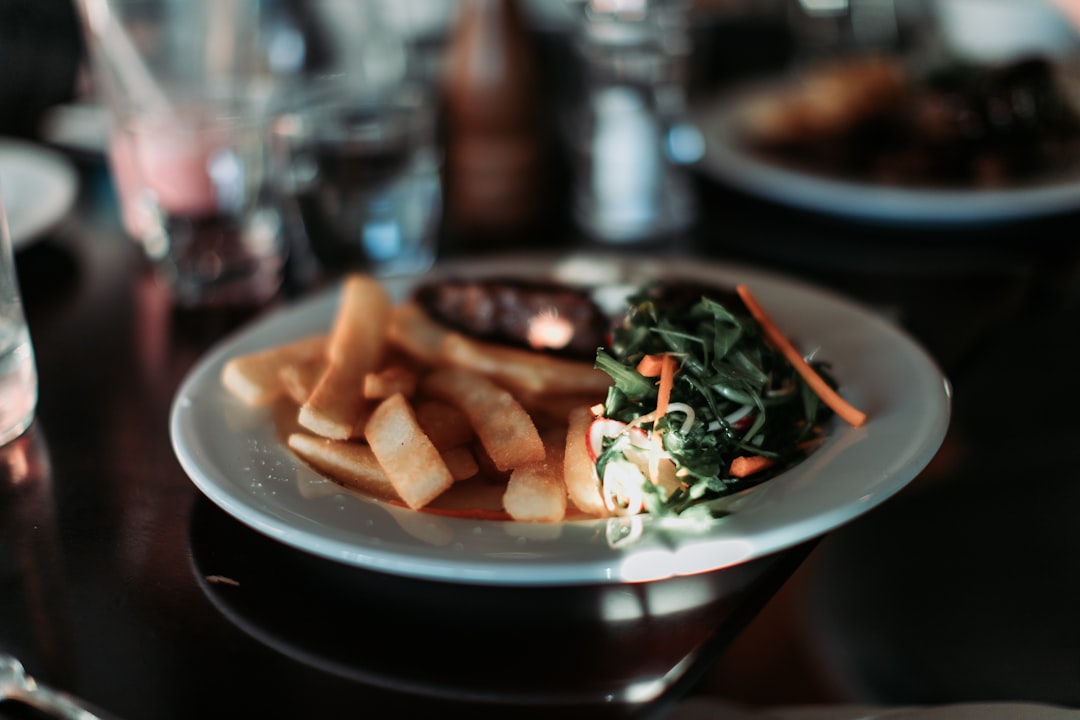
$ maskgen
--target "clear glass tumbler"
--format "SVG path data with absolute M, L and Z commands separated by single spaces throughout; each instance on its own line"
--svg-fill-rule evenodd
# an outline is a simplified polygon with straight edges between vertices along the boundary
M 435 260 L 442 213 L 441 151 L 436 134 L 440 86 L 431 65 L 442 52 L 422 47 L 412 12 L 425 6 L 418 2 L 307 0 L 304 26 L 319 39 L 320 56 L 294 78 L 295 82 L 277 95 L 277 113 L 271 130 L 273 182 L 292 249 L 307 249 L 329 275 L 359 270 L 379 276 L 411 275 L 427 270 Z
M 583 93 L 570 134 L 575 162 L 574 216 L 583 232 L 602 242 L 618 244 L 666 241 L 686 231 L 697 219 L 696 199 L 692 189 L 688 166 L 699 159 L 704 149 L 700 134 L 687 118 L 686 68 L 691 48 L 688 0 L 628 0 L 620 3 L 603 0 L 569 0 L 577 16 L 576 46 L 583 63 Z
M 34 420 L 38 396 L 38 380 L 33 348 L 23 308 L 15 267 L 14 253 L 0 188 L 0 445 L 5 444 L 22 434 Z
M 280 215 L 268 188 L 265 140 L 272 104 L 281 83 L 303 59 L 302 48 L 291 49 L 295 30 L 276 9 L 281 3 L 148 0 L 79 0 L 90 63 L 110 119 L 109 159 L 126 232 L 140 243 L 181 306 L 258 305 L 275 296 L 282 282 L 287 254 Z

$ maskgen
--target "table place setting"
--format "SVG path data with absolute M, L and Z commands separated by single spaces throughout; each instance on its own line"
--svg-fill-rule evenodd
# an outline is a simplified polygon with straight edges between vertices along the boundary
M 1067 5 L 984 0 L 409 0 L 190 0 L 75 0 L 64 17 L 82 34 L 79 69 L 46 61 L 56 44 L 41 42 L 42 85 L 73 90 L 39 113 L 38 134 L 0 132 L 0 718 L 143 718 L 437 716 L 662 720 L 809 720 L 1080 717 L 1074 542 L 1067 517 L 1078 499 L 1069 449 L 1080 284 L 1076 76 L 1080 47 Z M 42 13 L 35 36 L 69 27 Z M 0 79 L 0 99 L 25 86 Z

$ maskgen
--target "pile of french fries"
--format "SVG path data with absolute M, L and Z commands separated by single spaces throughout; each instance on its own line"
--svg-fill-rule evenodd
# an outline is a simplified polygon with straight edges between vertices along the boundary
M 558 522 L 574 515 L 608 515 L 586 447 L 586 430 L 594 415 L 590 408 L 603 402 L 611 379 L 588 363 L 477 340 L 437 323 L 413 300 L 394 305 L 384 287 L 371 277 L 354 273 L 344 280 L 334 321 L 329 331 L 231 359 L 223 366 L 222 385 L 252 408 L 287 402 L 297 422 L 284 436 L 290 450 L 323 476 L 356 491 L 418 510 L 427 508 L 456 484 L 471 480 L 501 483 L 501 508 L 507 519 L 525 522 Z

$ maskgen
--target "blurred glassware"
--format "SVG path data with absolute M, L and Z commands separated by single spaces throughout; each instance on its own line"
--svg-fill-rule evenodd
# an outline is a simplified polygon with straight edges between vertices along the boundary
M 305 65 L 278 98 L 271 132 L 274 167 L 274 185 L 294 249 L 312 254 L 322 270 L 330 274 L 359 269 L 382 276 L 422 272 L 435 261 L 442 209 L 441 154 L 436 142 L 437 75 L 440 71 L 445 17 L 438 7 L 426 2 L 396 3 L 380 0 L 316 0 L 296 5 L 305 11 L 303 26 L 311 41 Z
M 568 132 L 574 156 L 574 216 L 583 233 L 607 243 L 631 243 L 668 238 L 690 228 L 698 215 L 687 167 L 700 159 L 704 147 L 700 135 L 686 117 L 687 62 L 692 48 L 688 24 L 689 0 L 569 0 L 576 10 L 577 47 L 584 64 L 585 79 L 582 96 Z
M 23 433 L 33 423 L 38 397 L 38 379 L 33 348 L 24 312 L 16 271 L 14 255 L 0 188 L 0 445 L 6 444 Z
M 788 19 L 797 48 L 797 53 L 802 59 L 813 60 L 864 52 L 882 52 L 891 53 L 899 42 L 900 24 L 897 0 L 789 0 Z
M 260 304 L 274 295 L 281 284 L 286 254 L 280 216 L 267 187 L 265 136 L 271 106 L 282 78 L 298 70 L 304 48 L 282 2 L 249 2 L 245 0 L 78 0 L 94 76 L 110 113 L 111 128 L 109 154 L 126 231 L 142 245 L 173 289 L 176 302 L 183 306 Z

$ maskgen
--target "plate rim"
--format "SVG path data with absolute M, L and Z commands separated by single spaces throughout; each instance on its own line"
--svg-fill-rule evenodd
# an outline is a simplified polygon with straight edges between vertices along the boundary
M 290 321 L 299 322 L 322 311 L 327 322 L 341 284 L 264 315 L 217 343 L 193 366 L 176 391 L 170 411 L 170 438 L 178 461 L 194 485 L 216 505 L 247 526 L 295 548 L 348 565 L 426 579 L 490 585 L 562 585 L 652 581 L 713 570 L 764 556 L 821 536 L 871 509 L 906 486 L 930 461 L 943 441 L 951 413 L 951 388 L 932 357 L 898 326 L 847 298 L 820 287 L 767 270 L 739 264 L 661 259 L 657 267 L 677 276 L 713 271 L 777 284 L 789 292 L 806 293 L 862 319 L 898 343 L 920 365 L 927 387 L 934 386 L 934 416 L 926 418 L 912 455 L 881 472 L 881 483 L 852 501 L 792 524 L 757 533 L 752 540 L 724 534 L 714 524 L 705 530 L 646 516 L 636 521 L 595 519 L 560 523 L 560 530 L 574 535 L 575 544 L 588 536 L 591 543 L 611 530 L 622 532 L 637 521 L 645 525 L 648 540 L 626 548 L 572 547 L 579 556 L 564 557 L 555 551 L 544 554 L 542 540 L 521 548 L 542 548 L 536 556 L 516 552 L 515 544 L 503 541 L 508 556 L 473 558 L 454 549 L 402 548 L 384 543 L 379 535 L 364 535 L 364 545 L 340 540 L 339 529 L 312 521 L 313 510 L 307 508 L 305 517 L 290 510 L 291 525 L 280 517 L 281 507 L 271 507 L 248 488 L 239 493 L 237 480 L 211 477 L 221 471 L 206 454 L 206 441 L 189 436 L 198 392 L 216 389 L 218 397 L 225 394 L 218 384 L 220 367 L 228 356 L 257 347 L 258 340 Z M 434 517 L 381 503 L 378 512 L 409 513 L 410 518 L 445 522 L 457 539 L 471 540 L 471 534 L 522 531 L 531 524 Z M 776 481 L 822 471 L 808 462 L 730 499 L 731 504 L 768 502 L 768 492 L 756 489 L 783 486 Z M 467 268 L 474 273 L 478 262 L 489 269 L 507 261 L 506 257 L 443 263 L 422 278 Z M 535 267 L 539 261 L 555 268 L 568 256 L 517 256 L 518 267 Z M 624 256 L 576 255 L 587 263 L 628 262 Z M 860 430 L 842 428 L 839 434 L 848 445 L 860 442 Z M 370 526 L 375 511 L 367 507 L 362 513 Z M 661 571 L 647 563 L 660 560 L 670 563 Z M 302 464 L 290 454 L 292 471 Z M 226 398 L 221 401 L 223 407 L 240 402 Z
M 761 158 L 743 148 L 736 138 L 739 115 L 746 101 L 758 94 L 781 88 L 794 80 L 789 74 L 739 84 L 695 103 L 690 111 L 691 120 L 702 137 L 704 150 L 696 165 L 699 170 L 746 193 L 798 209 L 864 221 L 884 221 L 901 225 L 969 226 L 973 224 L 985 225 L 1057 215 L 1080 209 L 1080 172 L 1067 181 L 1055 180 L 997 189 L 925 188 L 880 185 L 849 180 L 784 166 Z
M 34 191 L 27 194 L 32 203 L 14 207 L 7 199 L 12 193 L 1 188 L 5 198 L 5 208 L 13 248 L 17 250 L 28 245 L 59 224 L 74 204 L 77 195 L 78 181 L 77 172 L 72 163 L 60 153 L 44 146 L 18 139 L 2 137 L 0 141 L 0 165 L 4 165 L 9 180 L 15 174 L 20 181 L 36 184 Z

